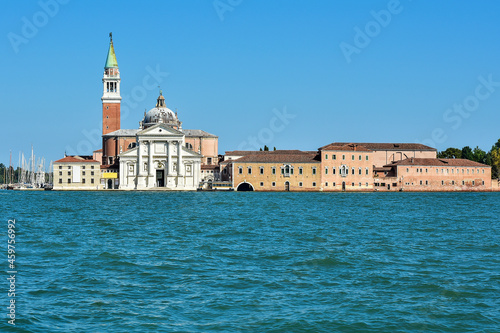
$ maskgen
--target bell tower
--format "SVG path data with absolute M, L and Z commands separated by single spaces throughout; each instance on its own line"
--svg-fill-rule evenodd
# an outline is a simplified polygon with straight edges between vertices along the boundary
M 110 44 L 104 69 L 104 73 L 102 81 L 103 83 L 103 95 L 101 99 L 103 104 L 103 115 L 102 130 L 103 135 L 120 129 L 120 105 L 121 101 L 120 90 L 120 75 L 115 53 L 112 38 L 112 33 L 110 33 Z

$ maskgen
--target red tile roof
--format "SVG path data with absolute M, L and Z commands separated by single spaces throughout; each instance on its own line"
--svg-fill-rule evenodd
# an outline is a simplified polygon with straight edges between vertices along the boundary
M 320 163 L 320 157 L 317 152 L 303 151 L 294 150 L 294 151 L 283 151 L 276 151 L 260 152 L 257 154 L 250 154 L 242 157 L 238 159 L 234 160 L 233 159 L 234 163 L 298 163 Z
M 226 151 L 225 154 L 227 156 L 244 156 L 254 154 L 267 154 L 272 153 L 279 154 L 283 153 L 290 154 L 299 154 L 304 153 L 304 151 L 296 150 L 286 150 L 266 151 L 250 151 L 239 150 L 235 151 Z
M 106 165 L 102 165 L 101 164 L 100 169 L 105 169 L 118 170 L 119 168 L 119 164 L 115 163 L 116 164 L 108 165 L 110 164 Z
M 319 150 L 340 151 L 352 151 L 371 152 L 372 150 L 367 148 L 361 144 L 353 143 L 333 143 L 319 148 Z
M 236 151 L 226 151 L 225 154 L 226 156 L 230 155 L 231 156 L 243 156 L 256 153 L 259 153 L 259 151 L 242 151 L 238 150 Z
M 79 156 L 68 156 L 54 162 L 55 163 L 99 163 L 101 162 L 91 159 L 85 159 Z
M 411 165 L 420 166 L 431 166 L 450 167 L 448 166 L 455 167 L 491 167 L 488 165 L 465 159 L 442 159 L 434 158 L 436 159 L 428 158 L 407 158 L 407 159 L 396 161 L 391 164 L 385 165 L 387 166 L 402 165 L 407 166 L 405 165 L 413 166 Z
M 373 150 L 420 150 L 418 151 L 425 150 L 429 150 L 436 151 L 436 149 L 422 144 L 416 143 L 343 143 L 335 142 L 330 145 L 337 145 L 356 144 L 367 148 Z
M 217 165 L 201 165 L 201 170 L 215 170 L 219 169 L 219 166 Z

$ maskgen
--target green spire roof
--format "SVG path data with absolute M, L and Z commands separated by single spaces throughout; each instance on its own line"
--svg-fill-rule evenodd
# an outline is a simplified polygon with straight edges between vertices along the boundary
M 117 60 L 116 57 L 113 44 L 112 38 L 112 34 L 110 32 L 110 44 L 106 61 L 105 66 L 105 68 L 118 68 Z

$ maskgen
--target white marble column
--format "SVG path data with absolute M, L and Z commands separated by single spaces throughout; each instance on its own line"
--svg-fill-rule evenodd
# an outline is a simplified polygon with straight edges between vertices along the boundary
M 183 188 L 186 184 L 185 183 L 186 180 L 184 176 L 185 176 L 185 167 L 183 161 L 183 141 L 179 139 L 178 144 L 178 185 Z
M 183 175 L 182 160 L 182 141 L 177 141 L 177 148 L 178 152 L 177 161 L 177 173 L 179 177 Z
M 171 172 L 172 168 L 172 151 L 173 147 L 170 141 L 167 141 L 166 143 L 167 155 L 167 161 L 165 166 L 166 170 L 166 176 L 169 176 Z
M 138 147 L 137 151 L 138 157 L 138 167 L 136 172 L 137 176 L 141 176 L 142 174 L 143 166 L 142 155 L 142 151 L 141 153 L 142 148 L 141 141 L 138 141 Z
M 125 177 L 127 177 L 127 173 L 126 175 L 127 169 L 124 162 L 120 162 L 119 165 L 119 188 L 122 188 L 125 184 Z
M 152 173 L 153 171 L 153 141 L 149 140 L 148 143 L 148 175 L 147 186 L 149 187 L 153 187 L 155 186 L 154 181 L 154 177 Z
M 148 176 L 152 176 L 152 170 L 153 152 L 153 143 L 150 139 L 148 142 Z
M 193 163 L 193 167 L 192 174 L 193 172 L 194 185 L 195 189 L 198 188 L 200 180 L 200 161 L 196 161 Z

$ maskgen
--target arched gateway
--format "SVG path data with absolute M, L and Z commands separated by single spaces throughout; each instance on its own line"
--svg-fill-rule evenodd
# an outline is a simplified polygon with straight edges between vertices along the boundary
M 254 190 L 253 186 L 249 183 L 244 182 L 240 184 L 239 184 L 237 188 L 237 191 L 254 191 Z

